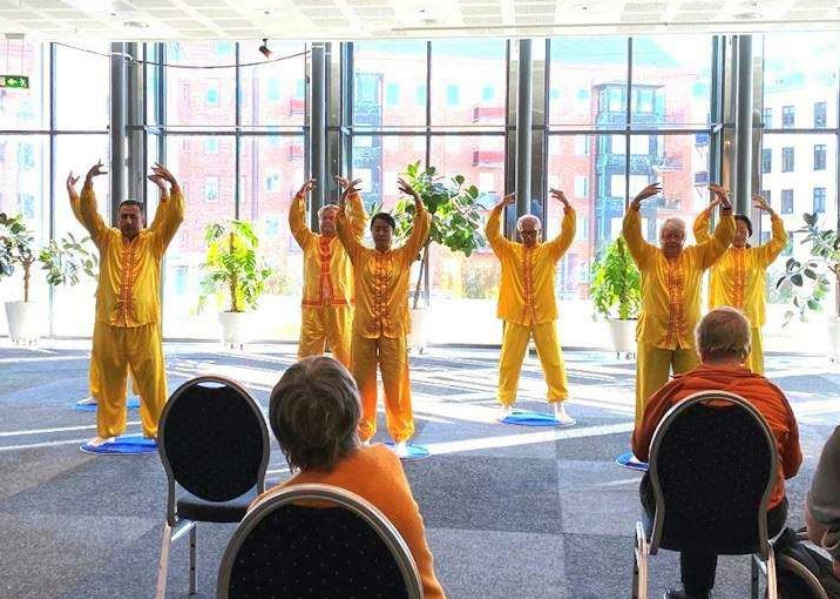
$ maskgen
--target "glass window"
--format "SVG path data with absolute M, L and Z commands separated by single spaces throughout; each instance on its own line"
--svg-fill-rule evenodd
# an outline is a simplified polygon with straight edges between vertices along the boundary
M 215 51 L 218 56 L 230 57 L 234 57 L 234 43 L 227 41 L 217 41 L 215 47 Z
M 827 103 L 823 101 L 814 103 L 814 128 L 825 128 L 827 121 Z
M 794 193 L 792 189 L 783 189 L 781 197 L 781 214 L 793 214 L 794 208 Z
M 217 202 L 219 198 L 219 181 L 217 177 L 205 177 L 204 182 L 204 198 L 205 202 Z
M 826 144 L 814 144 L 814 157 L 813 170 L 818 171 L 826 169 Z
M 386 104 L 391 107 L 396 106 L 399 102 L 399 85 L 396 83 L 388 83 L 386 87 Z
M 458 106 L 460 102 L 460 87 L 455 84 L 451 84 L 447 86 L 446 98 L 447 96 L 447 106 L 452 107 Z
M 770 173 L 772 170 L 772 149 L 766 148 L 762 149 L 761 156 L 761 173 Z
M 421 41 L 377 41 L 353 43 L 353 64 L 354 68 L 353 121 L 354 126 L 376 129 L 391 126 L 425 126 L 426 120 L 425 84 L 418 84 L 418 80 L 425 82 L 427 69 L 427 44 Z M 401 89 L 409 90 L 418 89 L 414 104 L 398 104 L 399 98 L 392 95 Z M 392 96 L 386 98 L 386 89 L 391 89 Z M 421 102 L 419 88 L 423 89 Z
M 498 39 L 476 39 L 467 44 L 459 40 L 444 40 L 431 42 L 431 116 L 433 125 L 475 125 L 499 126 L 504 125 L 506 88 L 506 42 Z
M 822 187 L 815 187 L 813 190 L 813 212 L 823 214 L 826 210 L 826 188 Z
M 772 128 L 772 108 L 764 108 L 763 113 L 763 126 L 766 128 Z
M 219 80 L 215 79 L 209 79 L 206 81 L 205 102 L 208 106 L 218 106 L 219 102 Z
M 205 154 L 211 155 L 218 154 L 219 150 L 219 139 L 215 137 L 209 137 L 205 139 L 204 150 Z
M 199 69 L 181 68 L 168 68 L 165 73 L 168 90 L 181 90 L 181 93 L 167 93 L 166 117 L 168 125 L 179 126 L 205 126 L 210 127 L 233 126 L 235 122 L 235 71 L 233 57 L 220 55 L 216 52 L 216 42 L 206 41 L 191 42 L 167 43 L 165 47 L 165 59 L 167 63 L 182 65 L 220 66 L 232 65 L 228 68 Z
M 587 156 L 590 150 L 589 146 L 590 142 L 588 135 L 575 135 L 575 156 Z
M 782 150 L 782 172 L 792 172 L 794 169 L 794 156 L 795 156 L 793 147 L 783 147 Z
M 59 129 L 83 130 L 87 129 L 106 130 L 110 121 L 110 61 L 108 57 L 97 54 L 92 54 L 60 45 L 56 47 L 55 81 L 54 86 L 56 93 L 56 124 Z M 109 43 L 95 42 L 91 44 L 85 44 L 85 47 L 107 55 L 111 52 Z
M 427 94 L 427 89 L 425 85 L 426 84 L 422 84 L 417 86 L 416 90 L 415 99 L 415 103 L 419 106 L 425 106 L 426 102 Z
M 787 105 L 782 107 L 782 128 L 790 128 L 795 126 L 795 110 L 794 106 Z
M 47 66 L 48 62 L 47 45 L 30 41 L 5 39 L 0 47 L 0 57 L 5 67 L 2 71 L 6 74 L 17 74 L 30 75 L 29 89 L 0 89 L 0 129 L 20 130 L 25 129 L 43 129 L 47 124 L 48 109 L 47 104 L 49 97 L 46 88 L 48 80 Z M 78 104 L 73 98 L 68 97 L 66 101 Z M 106 120 L 97 124 L 102 127 L 108 122 Z M 107 111 L 107 106 L 102 106 L 103 110 Z M 78 75 L 84 76 L 77 71 L 73 71 Z

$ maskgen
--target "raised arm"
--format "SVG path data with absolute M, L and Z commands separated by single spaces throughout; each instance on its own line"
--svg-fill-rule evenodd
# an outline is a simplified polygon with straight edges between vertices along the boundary
M 367 226 L 369 216 L 365 210 L 359 190 L 359 185 L 363 182 L 359 179 L 350 180 L 335 174 L 334 178 L 341 189 L 340 205 L 345 213 L 351 231 L 358 239 L 362 239 L 365 230 Z
M 784 222 L 774 211 L 767 201 L 763 197 L 758 195 L 753 195 L 753 204 L 760 210 L 769 214 L 771 219 L 771 227 L 772 233 L 771 240 L 757 248 L 759 255 L 759 259 L 765 268 L 774 262 L 777 257 L 787 245 L 788 237 L 785 229 Z
M 504 213 L 505 207 L 514 203 L 515 199 L 515 193 L 511 193 L 503 197 L 491 211 L 485 226 L 485 234 L 491 247 L 496 255 L 500 257 L 508 248 L 512 242 L 504 237 L 501 231 L 501 218 Z
M 661 184 L 655 183 L 643 189 L 633 200 L 629 205 L 623 221 L 622 234 L 627 244 L 628 250 L 638 267 L 642 270 L 646 268 L 651 258 L 658 249 L 645 240 L 641 230 L 641 222 L 640 209 L 642 201 L 661 192 Z
M 703 243 L 711 239 L 711 235 L 709 231 L 709 226 L 714 209 L 722 203 L 722 198 L 726 197 L 728 193 L 726 189 L 716 184 L 710 184 L 709 189 L 711 193 L 711 200 L 709 206 L 699 214 L 695 220 L 693 227 L 694 236 L 697 244 Z
M 409 185 L 402 179 L 398 179 L 398 186 L 401 192 L 412 196 L 415 203 L 415 211 L 411 233 L 405 244 L 401 249 L 404 264 L 404 268 L 409 268 L 417 256 L 428 237 L 432 218 L 426 209 L 419 194 Z
M 153 174 L 148 177 L 161 189 L 161 195 L 151 232 L 154 237 L 154 243 L 155 249 L 159 256 L 163 255 L 184 219 L 184 197 L 176 179 L 166 167 L 157 163 L 152 168 Z M 171 187 L 167 191 L 166 184 Z
M 561 229 L 558 235 L 547 244 L 549 248 L 549 254 L 555 262 L 561 258 L 566 252 L 572 243 L 576 233 L 576 213 L 562 190 L 550 189 L 550 196 L 562 203 L 564 212 L 564 216 L 561 225 Z
M 341 194 L 339 204 L 339 209 L 336 216 L 336 232 L 339 239 L 345 249 L 353 264 L 357 265 L 364 248 L 359 238 L 355 235 L 352 224 L 349 220 L 346 214 L 346 194 Z
M 104 235 L 108 228 L 98 211 L 95 194 L 93 187 L 93 179 L 98 176 L 106 174 L 101 160 L 88 171 L 82 191 L 79 206 L 78 216 L 79 220 L 88 232 L 95 245 L 99 248 Z
M 310 179 L 303 184 L 294 197 L 291 203 L 289 213 L 289 224 L 291 233 L 300 247 L 305 249 L 310 240 L 314 238 L 315 234 L 310 230 L 305 221 L 305 209 L 306 195 L 315 185 L 314 179 Z
M 701 251 L 701 262 L 703 270 L 708 268 L 717 261 L 730 246 L 736 229 L 735 222 L 732 212 L 732 206 L 724 189 L 723 194 L 719 196 L 721 198 L 720 207 L 720 217 L 713 236 L 707 241 L 696 246 Z

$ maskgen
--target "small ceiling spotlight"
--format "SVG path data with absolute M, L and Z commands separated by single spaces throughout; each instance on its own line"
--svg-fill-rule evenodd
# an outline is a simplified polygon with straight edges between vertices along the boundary
M 271 58 L 272 52 L 268 46 L 268 42 L 267 38 L 263 38 L 263 45 L 259 46 L 258 51 L 267 59 Z

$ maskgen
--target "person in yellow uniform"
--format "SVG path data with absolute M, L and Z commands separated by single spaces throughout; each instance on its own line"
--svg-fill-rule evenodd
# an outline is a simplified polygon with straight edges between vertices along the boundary
M 351 185 L 342 195 L 337 220 L 337 233 L 353 264 L 356 300 L 351 347 L 351 371 L 359 387 L 363 410 L 359 433 L 361 441 L 369 441 L 376 431 L 377 419 L 377 365 L 381 373 L 384 390 L 387 425 L 398 455 L 404 457 L 408 455 L 407 440 L 414 434 L 414 426 L 408 364 L 407 336 L 410 331 L 410 319 L 408 307 L 409 281 L 411 266 L 429 235 L 431 216 L 426 210 L 419 194 L 400 178 L 399 190 L 415 199 L 415 213 L 411 234 L 402 247 L 392 249 L 392 240 L 396 223 L 390 214 L 381 212 L 372 216 L 370 227 L 374 245 L 373 249 L 363 246 L 353 231 L 345 211 L 345 199 L 356 193 L 355 185 Z
M 755 374 L 764 374 L 764 357 L 761 330 L 765 322 L 765 298 L 766 270 L 786 246 L 788 237 L 782 220 L 762 196 L 753 195 L 753 203 L 758 209 L 770 215 L 772 234 L 770 241 L 757 247 L 751 247 L 748 242 L 753 232 L 752 223 L 746 215 L 735 215 L 736 229 L 731 246 L 711 268 L 709 295 L 709 308 L 730 306 L 742 311 L 751 324 L 751 352 L 744 364 Z M 709 239 L 709 224 L 712 213 L 719 200 L 716 196 L 708 208 L 697 217 L 694 224 L 695 239 L 700 243 Z
M 552 241 L 544 243 L 539 242 L 541 227 L 540 219 L 532 215 L 524 215 L 517 221 L 517 229 L 522 243 L 513 242 L 505 238 L 500 231 L 501 218 L 506 206 L 513 203 L 515 194 L 506 195 L 492 210 L 486 225 L 486 235 L 491 247 L 501 263 L 501 281 L 496 316 L 504 321 L 504 328 L 499 367 L 498 400 L 502 404 L 503 418 L 510 414 L 516 399 L 521 368 L 529 340 L 533 335 L 548 388 L 548 402 L 554 406 L 555 419 L 561 424 L 574 424 L 575 420 L 566 413 L 563 402 L 568 398 L 568 383 L 562 352 L 557 339 L 556 324 L 558 314 L 554 290 L 556 266 L 573 241 L 576 231 L 576 214 L 562 191 L 551 189 L 551 196 L 563 204 L 564 214 L 560 232 Z
M 338 205 L 325 205 L 318 211 L 319 223 L 319 233 L 313 233 L 305 223 L 306 195 L 315 185 L 315 180 L 309 180 L 302 186 L 293 199 L 289 213 L 290 229 L 296 241 L 303 251 L 304 265 L 304 285 L 301 305 L 302 318 L 298 352 L 299 359 L 315 355 L 323 355 L 327 341 L 334 357 L 349 369 L 354 296 L 352 265 L 343 246 L 336 236 L 336 218 L 339 209 Z M 359 195 L 355 193 L 349 197 L 346 210 L 352 233 L 359 239 L 363 234 L 367 218 Z M 350 181 L 340 177 L 335 177 L 344 191 L 350 187 Z
M 635 416 L 637 426 L 641 420 L 647 400 L 668 381 L 671 370 L 675 374 L 689 371 L 700 363 L 695 347 L 694 332 L 700 316 L 700 297 L 703 273 L 721 257 L 731 242 L 735 229 L 731 205 L 725 190 L 717 186 L 709 188 L 720 199 L 721 217 L 713 236 L 705 242 L 685 247 L 685 222 L 676 218 L 667 218 L 660 229 L 660 248 L 648 243 L 642 235 L 640 208 L 642 201 L 661 192 L 661 185 L 656 183 L 646 187 L 631 201 L 623 222 L 623 235 L 629 251 L 641 274 L 642 306 L 637 327 L 636 402 Z
M 184 199 L 176 179 L 163 165 L 155 165 L 149 177 L 162 191 L 154 228 L 145 229 L 142 204 L 131 199 L 120 203 L 117 227 L 108 227 L 98 213 L 92 179 L 105 173 L 101 161 L 88 171 L 80 200 L 80 219 L 100 253 L 100 269 L 93 340 L 92 358 L 98 362 L 90 371 L 99 373 L 99 404 L 97 412 L 97 437 L 89 443 L 94 446 L 101 445 L 122 434 L 126 426 L 126 385 L 129 369 L 134 377 L 141 400 L 140 413 L 144 437 L 156 438 L 159 418 L 167 397 L 167 388 L 160 330 L 160 268 L 164 253 L 184 218 Z

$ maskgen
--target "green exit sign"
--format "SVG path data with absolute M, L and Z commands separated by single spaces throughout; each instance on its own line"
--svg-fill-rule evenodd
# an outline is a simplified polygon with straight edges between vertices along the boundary
M 0 88 L 29 89 L 29 77 L 20 75 L 0 75 Z

